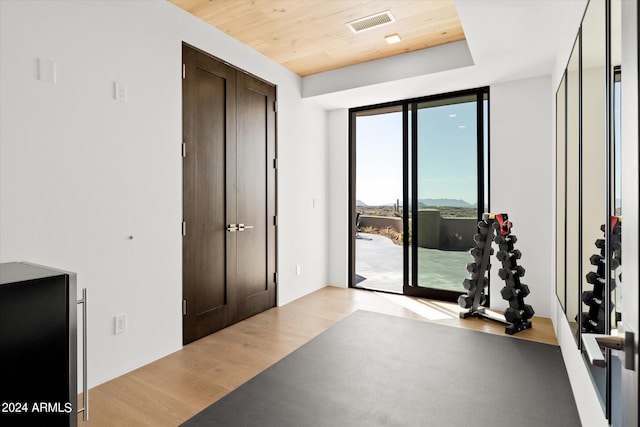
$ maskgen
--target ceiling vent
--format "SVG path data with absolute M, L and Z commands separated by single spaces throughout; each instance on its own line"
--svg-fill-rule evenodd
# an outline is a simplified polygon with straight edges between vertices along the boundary
M 353 33 L 357 33 L 382 26 L 396 21 L 389 10 L 383 12 L 372 15 L 349 22 L 347 25 Z

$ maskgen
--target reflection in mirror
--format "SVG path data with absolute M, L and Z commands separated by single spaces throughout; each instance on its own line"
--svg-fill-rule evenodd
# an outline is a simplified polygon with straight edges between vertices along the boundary
M 622 86 L 621 65 L 622 35 L 622 23 L 621 0 L 611 0 L 611 38 L 611 63 L 613 82 L 613 112 L 612 117 L 613 145 L 612 168 L 609 179 L 613 187 L 610 191 L 611 212 L 620 222 L 620 227 L 617 231 L 621 231 L 622 221 L 621 198 L 621 102 L 621 90 Z M 611 328 L 616 329 L 617 323 L 621 318 L 622 296 L 623 287 L 622 282 L 621 261 L 622 250 L 620 234 L 612 236 L 611 246 L 614 251 L 611 266 L 614 270 L 614 278 L 611 285 L 613 289 L 611 299 L 615 305 L 615 309 L 612 313 Z M 610 424 L 614 427 L 622 427 L 621 394 L 622 387 L 621 380 L 621 372 L 622 368 L 617 357 L 612 357 L 610 373 L 611 407 Z M 615 226 L 612 231 L 616 232 Z
M 565 156 L 566 144 L 565 132 L 566 92 L 566 73 L 562 79 L 556 95 L 556 222 L 556 294 L 561 305 L 564 311 L 566 306 L 565 271 L 565 196 L 566 195 L 565 186 L 566 154 Z
M 606 159 L 607 145 L 606 108 L 607 103 L 606 78 L 606 3 L 602 1 L 592 1 L 589 5 L 584 17 L 582 28 L 582 90 L 581 191 L 581 261 L 582 265 L 581 326 L 582 332 L 591 333 L 606 333 L 607 316 L 611 313 L 605 307 L 606 276 L 604 223 L 607 217 L 607 190 Z
M 578 160 L 579 156 L 578 146 L 579 142 L 579 67 L 580 59 L 579 54 L 580 34 L 576 40 L 567 68 L 566 79 L 566 138 L 565 203 L 565 229 L 566 243 L 565 247 L 566 313 L 568 321 L 576 339 L 579 343 L 578 329 L 579 297 L 578 252 L 579 214 L 578 204 L 579 186 L 578 174 L 579 170 Z
M 621 69 L 622 31 L 621 0 L 612 0 L 611 5 L 611 64 L 613 80 L 613 115 L 612 136 L 613 144 L 612 167 L 610 179 L 612 187 L 610 191 L 611 197 L 611 211 L 613 216 L 617 217 L 620 224 L 618 230 L 614 226 L 612 240 L 613 258 L 610 265 L 614 271 L 614 277 L 612 283 L 612 300 L 616 306 L 612 316 L 611 329 L 617 328 L 617 322 L 621 317 L 622 297 L 621 246 L 621 235 L 616 232 L 622 232 L 621 189 L 622 184 L 621 179 L 622 174 L 621 167 Z
M 609 315 L 607 289 L 607 274 L 606 253 L 607 247 L 605 243 L 608 213 L 607 164 L 608 157 L 607 96 L 607 82 L 606 11 L 607 1 L 590 1 L 582 23 L 581 106 L 582 110 L 581 157 L 581 252 L 580 256 L 581 268 L 581 332 L 586 333 L 608 334 Z M 587 362 L 604 411 L 606 395 L 606 369 L 597 367 Z

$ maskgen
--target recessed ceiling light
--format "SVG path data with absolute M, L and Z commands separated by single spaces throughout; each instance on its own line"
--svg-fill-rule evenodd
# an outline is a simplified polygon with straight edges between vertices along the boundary
M 401 40 L 400 36 L 396 33 L 397 34 L 393 34 L 385 36 L 385 39 L 388 44 L 393 44 L 401 41 Z
M 451 118 L 454 118 L 458 115 L 454 114 L 449 114 L 448 116 Z
M 461 129 L 463 129 L 467 127 L 465 125 L 461 125 L 457 127 Z

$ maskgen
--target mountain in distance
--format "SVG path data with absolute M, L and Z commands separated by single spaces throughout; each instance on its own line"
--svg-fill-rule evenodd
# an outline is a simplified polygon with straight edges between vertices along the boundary
M 446 207 L 469 208 L 477 208 L 477 203 L 472 204 L 460 199 L 451 199 L 444 198 L 440 199 L 418 199 L 418 205 L 420 208 L 425 207 Z M 356 201 L 356 207 L 367 207 L 371 206 L 359 199 L 358 198 Z M 387 206 L 395 206 L 396 203 L 388 203 L 380 205 L 374 205 L 378 207 Z M 400 202 L 401 206 L 403 204 Z
M 477 204 L 471 204 L 463 200 L 459 199 L 418 199 L 418 207 L 440 207 L 444 206 L 448 207 L 471 208 L 477 207 Z

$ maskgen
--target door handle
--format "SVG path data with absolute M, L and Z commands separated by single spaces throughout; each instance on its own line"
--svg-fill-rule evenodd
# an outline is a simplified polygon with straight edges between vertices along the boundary
M 234 224 L 229 224 L 226 230 L 230 232 L 234 232 L 239 230 L 239 229 L 238 225 Z
M 254 227 L 254 226 L 242 224 L 243 223 L 239 224 L 238 225 L 238 231 L 244 231 L 246 229 L 253 229 Z
M 590 363 L 595 366 L 606 367 L 606 361 L 603 353 L 601 349 L 607 348 L 617 350 L 624 354 L 619 356 L 621 362 L 625 369 L 630 370 L 635 370 L 635 340 L 634 333 L 621 322 L 618 322 L 618 335 L 611 335 L 593 334 L 585 333 L 581 334 L 584 348 Z

